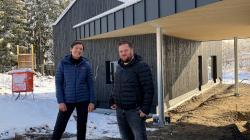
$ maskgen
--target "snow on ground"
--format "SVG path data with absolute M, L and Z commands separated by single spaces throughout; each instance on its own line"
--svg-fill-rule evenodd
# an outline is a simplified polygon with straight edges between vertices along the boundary
M 26 97 L 25 94 L 22 94 L 21 99 L 15 100 L 18 94 L 16 93 L 12 97 L 11 86 L 11 75 L 5 74 L 0 74 L 0 135 L 0 139 L 4 139 L 14 137 L 15 133 L 22 134 L 26 133 L 32 129 L 49 127 L 45 129 L 53 130 L 58 111 L 58 106 L 56 101 L 55 92 L 54 77 L 48 76 L 42 76 L 40 77 L 34 76 L 34 93 L 35 99 L 33 100 L 32 96 L 29 92 Z M 101 139 L 102 137 L 106 137 L 119 138 L 120 136 L 118 128 L 115 114 L 106 115 L 99 113 L 89 113 L 88 119 L 87 130 L 87 139 Z M 71 117 L 66 128 L 66 132 L 73 134 L 76 134 L 76 122 L 74 118 L 75 117 Z
M 235 80 L 234 82 L 234 72 L 232 71 L 223 71 L 223 74 L 222 79 L 224 84 L 234 84 Z M 246 71 L 240 71 L 239 74 L 239 82 L 245 83 L 250 84 L 250 72 Z
M 16 100 L 15 102 L 15 98 L 10 95 L 6 94 L 8 95 L 4 95 L 0 96 L 0 108 L 1 112 L 0 119 L 0 133 L 9 133 L 9 135 L 5 135 L 5 137 L 12 137 L 17 133 L 24 133 L 27 128 L 35 126 L 38 127 L 42 126 L 47 125 L 52 128 L 53 128 L 53 124 L 55 119 L 57 108 L 55 100 L 37 99 L 33 100 L 31 96 L 29 96 L 22 100 Z
M 10 90 L 11 84 L 11 79 L 12 81 L 11 75 L 4 74 L 0 73 L 0 93 L 11 93 L 11 88 Z

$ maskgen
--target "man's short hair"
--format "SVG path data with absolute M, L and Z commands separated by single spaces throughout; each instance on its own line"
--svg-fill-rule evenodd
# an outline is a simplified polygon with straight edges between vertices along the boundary
M 71 44 L 71 48 L 72 48 L 76 45 L 78 45 L 78 44 L 83 46 L 83 51 L 85 47 L 85 46 L 82 41 L 77 40 L 75 41 Z
M 125 40 L 121 41 L 118 43 L 118 47 L 122 45 L 126 44 L 130 47 L 129 48 L 133 49 L 134 48 L 132 43 L 128 41 L 123 41 Z

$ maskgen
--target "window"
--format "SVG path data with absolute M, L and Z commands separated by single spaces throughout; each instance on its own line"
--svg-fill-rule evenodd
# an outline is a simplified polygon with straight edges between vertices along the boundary
M 118 62 L 116 61 L 106 61 L 106 84 L 113 84 L 114 80 L 114 75 L 116 71 L 116 69 Z
M 209 81 L 212 80 L 212 57 L 209 57 L 208 60 L 208 79 Z
M 209 56 L 208 63 L 208 80 L 213 80 L 214 82 L 215 83 L 216 83 L 217 75 L 217 57 L 215 56 L 211 56 L 210 58 Z

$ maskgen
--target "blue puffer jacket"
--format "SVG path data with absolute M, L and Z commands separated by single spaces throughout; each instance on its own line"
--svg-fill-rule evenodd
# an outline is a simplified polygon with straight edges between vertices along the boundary
M 71 55 L 66 55 L 59 63 L 57 67 L 55 79 L 56 85 L 56 92 L 57 102 L 60 103 L 75 103 L 83 101 L 90 101 L 92 104 L 95 101 L 93 81 L 93 75 L 91 67 L 87 59 L 83 57 L 79 58 L 82 60 L 79 64 L 73 64 L 71 61 Z

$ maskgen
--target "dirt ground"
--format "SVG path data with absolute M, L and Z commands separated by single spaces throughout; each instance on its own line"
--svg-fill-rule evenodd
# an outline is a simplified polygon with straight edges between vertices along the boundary
M 149 132 L 149 139 L 152 140 L 250 140 L 250 125 L 248 121 L 250 121 L 250 85 L 246 84 L 240 84 L 240 96 L 234 96 L 234 86 L 230 85 L 224 85 L 222 84 L 215 87 L 199 96 L 194 97 L 190 100 L 186 102 L 174 110 L 170 111 L 171 124 L 167 125 L 159 130 L 153 132 Z

